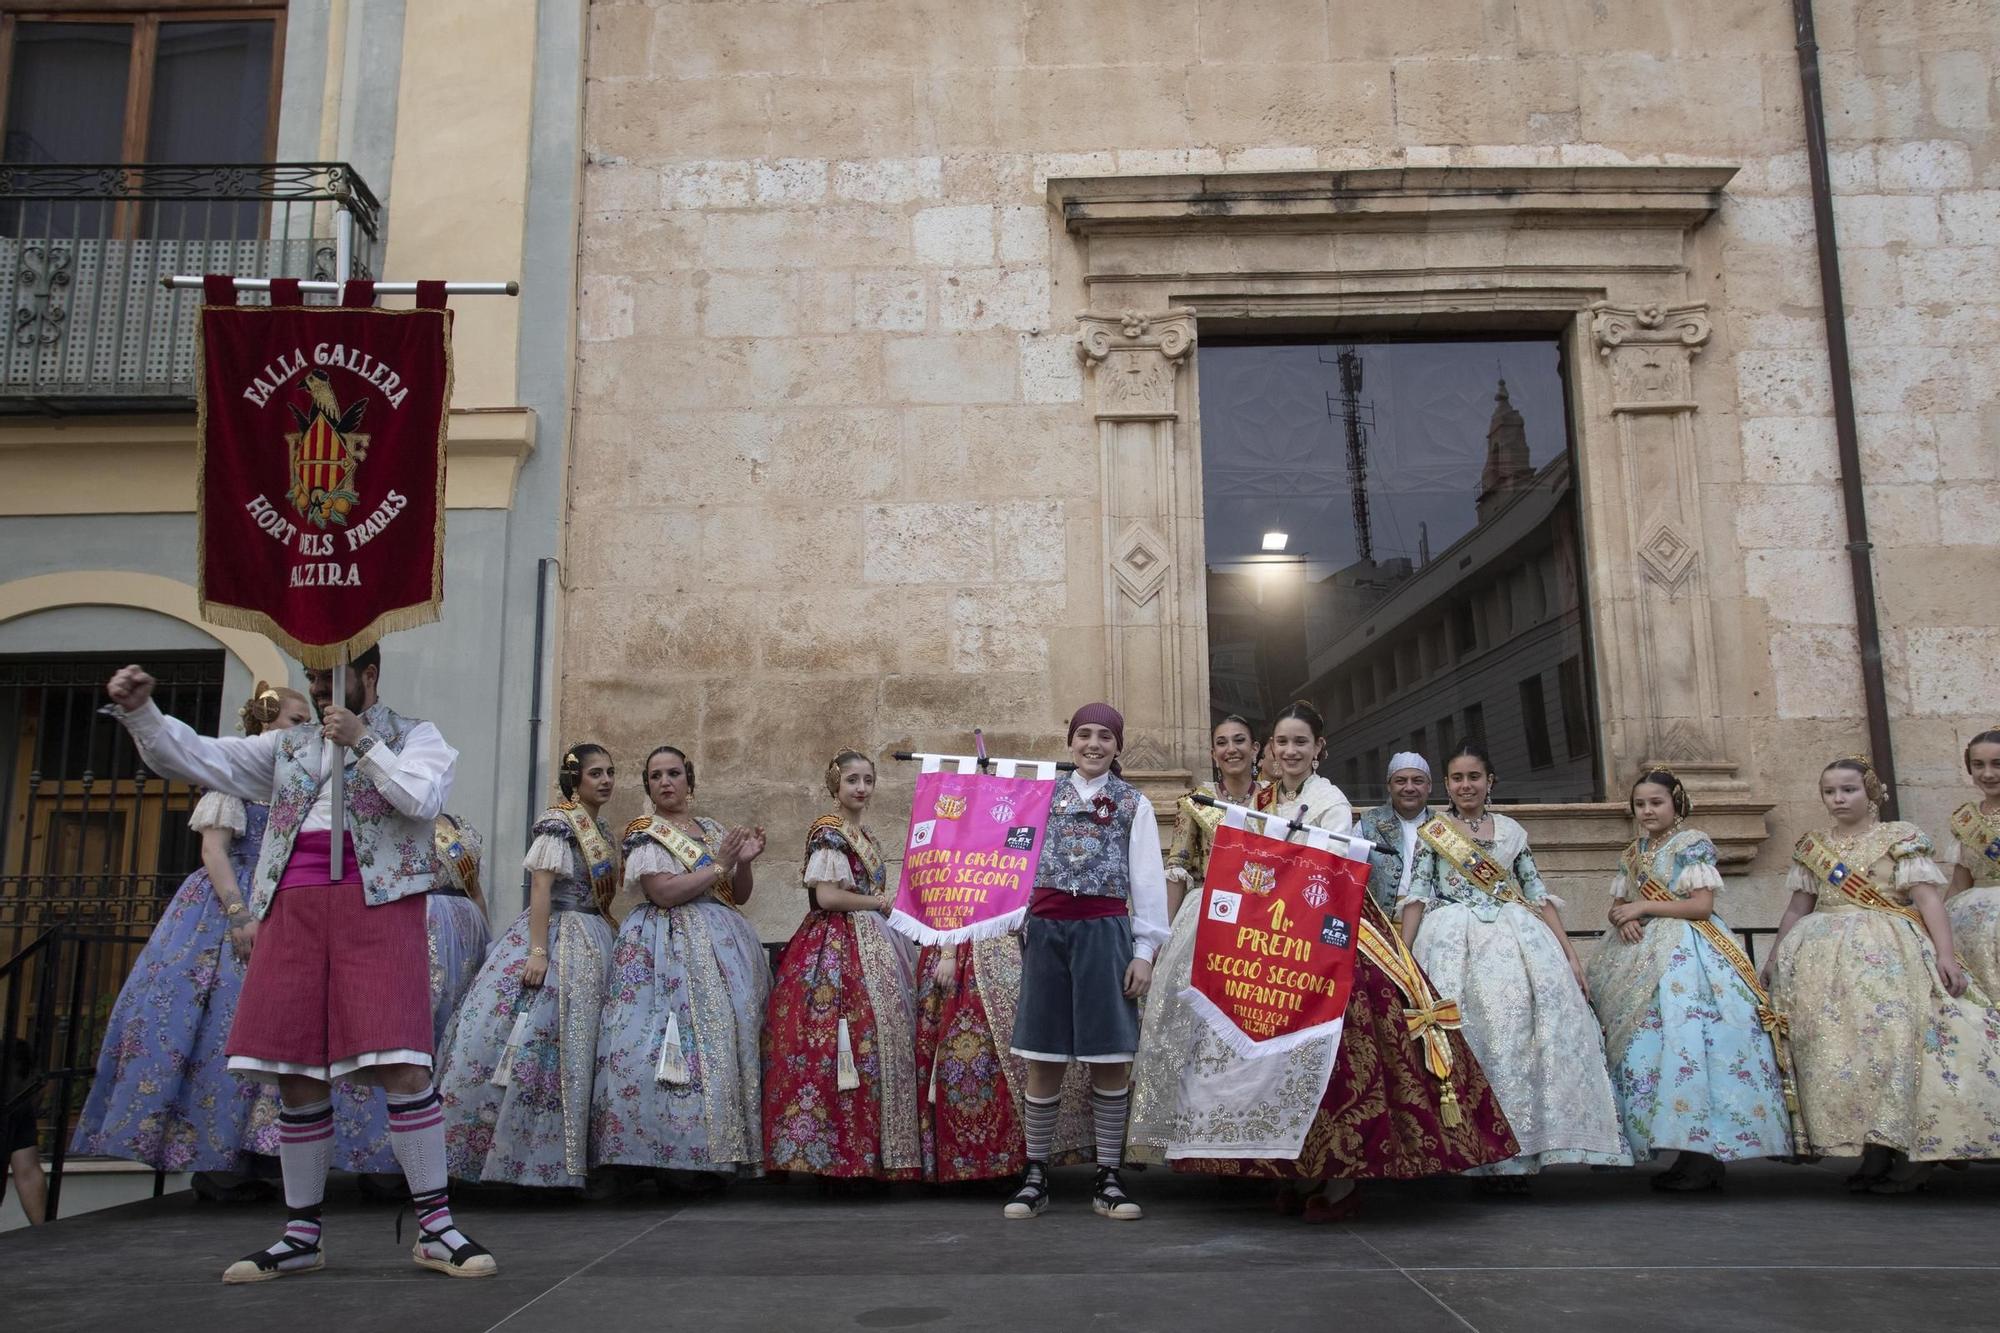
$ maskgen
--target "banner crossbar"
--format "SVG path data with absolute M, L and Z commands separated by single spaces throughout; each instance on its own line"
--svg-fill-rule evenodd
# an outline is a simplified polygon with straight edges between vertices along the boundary
M 447 296 L 519 296 L 519 282 L 447 281 L 442 285 Z M 416 295 L 418 286 L 415 281 L 375 281 L 372 288 L 376 295 Z M 301 293 L 339 295 L 346 283 L 330 280 L 297 280 Z M 201 275 L 171 275 L 160 278 L 161 285 L 168 290 L 202 289 L 206 280 Z M 236 291 L 270 291 L 274 278 L 235 277 L 231 279 Z
M 920 763 L 925 771 L 937 771 L 947 765 L 954 765 L 960 773 L 999 772 L 1001 776 L 1011 776 L 1022 768 L 1045 769 L 1051 773 L 1073 771 L 1077 766 L 1071 761 L 996 758 L 974 755 L 897 751 L 890 755 L 893 760 Z

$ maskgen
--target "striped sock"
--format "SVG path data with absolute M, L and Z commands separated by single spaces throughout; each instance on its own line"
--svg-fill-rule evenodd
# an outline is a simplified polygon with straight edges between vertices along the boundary
M 326 1178 L 330 1165 L 334 1133 L 332 1104 L 328 1098 L 304 1106 L 282 1106 L 278 1118 L 279 1152 L 286 1204 L 293 1209 L 316 1208 L 323 1202 Z
M 1029 1163 L 1046 1165 L 1051 1157 L 1060 1107 L 1060 1096 L 1043 1100 L 1028 1094 L 1025 1099 L 1025 1120 L 1024 1131 L 1026 1158 Z
M 277 1259 L 280 1271 L 314 1263 L 322 1235 L 321 1209 L 334 1138 L 332 1104 L 326 1098 L 303 1106 L 284 1106 L 278 1116 L 279 1151 L 285 1196 L 290 1214 L 283 1236 L 265 1251 Z
M 1091 1092 L 1091 1103 L 1096 1149 L 1096 1162 L 1099 1167 L 1115 1170 L 1121 1168 L 1129 1105 L 1129 1086 L 1115 1091 L 1102 1090 L 1093 1085 Z
M 441 1188 L 433 1192 L 417 1195 L 413 1194 L 412 1203 L 419 1224 L 421 1241 L 438 1241 L 453 1251 L 468 1244 L 467 1238 L 456 1228 L 449 1202 L 448 1191 Z
M 404 1173 L 413 1198 L 435 1193 L 442 1195 L 448 1185 L 441 1101 L 433 1086 L 427 1085 L 418 1094 L 388 1097 L 388 1124 L 391 1147 Z

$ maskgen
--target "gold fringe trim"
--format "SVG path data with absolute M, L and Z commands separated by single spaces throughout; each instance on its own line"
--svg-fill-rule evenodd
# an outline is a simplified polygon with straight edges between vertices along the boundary
M 202 305 L 199 313 L 195 368 L 197 395 L 196 483 L 197 499 L 197 593 L 202 619 L 218 626 L 263 634 L 309 668 L 331 668 L 374 645 L 385 635 L 439 621 L 442 612 L 448 424 L 455 382 L 454 313 L 448 306 L 441 310 L 327 306 L 264 307 Z M 205 476 L 207 458 L 208 388 L 206 377 L 206 321 L 210 311 L 319 312 L 343 311 L 389 317 L 440 314 L 444 377 L 435 442 L 436 461 L 434 501 L 433 556 L 428 600 L 384 611 L 361 630 L 335 643 L 308 644 L 281 628 L 267 612 L 210 600 L 206 588 L 208 529 Z

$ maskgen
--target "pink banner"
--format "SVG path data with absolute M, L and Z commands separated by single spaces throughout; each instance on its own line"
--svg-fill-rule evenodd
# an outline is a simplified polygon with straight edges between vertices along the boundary
M 1032 892 L 1055 781 L 940 771 L 918 775 L 899 889 L 890 925 L 924 945 L 999 935 L 1020 925 Z

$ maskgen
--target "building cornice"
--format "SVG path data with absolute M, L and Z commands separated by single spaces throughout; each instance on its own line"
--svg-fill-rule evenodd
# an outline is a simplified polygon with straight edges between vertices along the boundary
M 1284 230 L 1385 226 L 1407 229 L 1419 217 L 1427 227 L 1447 227 L 1457 220 L 1515 217 L 1542 226 L 1588 227 L 1641 224 L 1693 228 L 1720 208 L 1723 190 L 1738 170 L 1731 164 L 1686 166 L 1537 167 L 1533 166 L 1378 168 L 1331 172 L 1267 172 L 1050 178 L 1047 198 L 1075 234 L 1201 231 L 1219 227 Z

